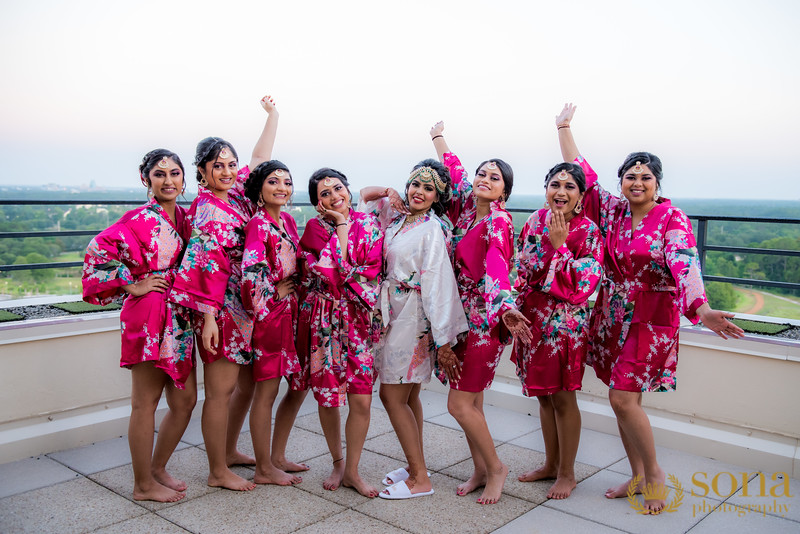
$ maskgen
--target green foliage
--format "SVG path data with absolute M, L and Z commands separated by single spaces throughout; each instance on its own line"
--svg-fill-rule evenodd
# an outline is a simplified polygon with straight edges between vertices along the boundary
M 732 322 L 742 328 L 745 332 L 766 335 L 772 335 L 783 332 L 791 328 L 791 324 L 778 324 L 734 318 Z
M 706 291 L 709 302 L 712 308 L 722 310 L 732 310 L 736 309 L 738 299 L 736 293 L 732 287 L 731 284 L 719 282 L 710 282 L 706 284 Z
M 74 302 L 69 302 L 54 304 L 51 306 L 72 313 L 84 313 L 106 311 L 116 310 L 121 308 L 120 304 L 113 303 L 103 306 L 94 305 L 81 301 Z
M 16 321 L 22 319 L 22 316 L 5 310 L 0 310 L 0 322 Z

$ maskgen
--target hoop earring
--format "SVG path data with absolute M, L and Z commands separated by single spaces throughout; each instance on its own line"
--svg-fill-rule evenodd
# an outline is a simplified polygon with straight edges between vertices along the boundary
M 579 203 L 580 204 L 577 204 L 573 211 L 576 215 L 580 214 L 583 210 L 583 205 Z
M 264 205 L 263 197 L 259 197 L 257 204 L 259 207 L 263 207 Z
M 203 176 L 199 182 L 202 186 L 207 188 L 208 186 L 208 182 L 204 176 Z

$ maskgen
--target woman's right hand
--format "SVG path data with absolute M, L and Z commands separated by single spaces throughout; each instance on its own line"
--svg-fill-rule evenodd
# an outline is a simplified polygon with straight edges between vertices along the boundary
M 547 215 L 546 221 L 546 225 L 548 232 L 549 239 L 553 249 L 558 249 L 565 244 L 568 234 L 568 227 L 563 213 L 556 211 L 550 210 Z
M 152 291 L 159 293 L 165 293 L 166 290 L 169 289 L 169 285 L 163 275 L 158 274 L 154 274 L 135 283 L 123 286 L 122 289 L 131 295 L 135 297 L 141 296 Z
M 571 103 L 565 103 L 564 107 L 559 115 L 556 116 L 555 121 L 557 127 L 562 126 L 569 126 L 574 115 L 577 107 Z
M 261 105 L 268 114 L 271 114 L 277 110 L 277 109 L 271 95 L 265 95 L 260 101 Z
M 201 337 L 204 349 L 214 355 L 217 354 L 215 347 L 217 347 L 219 340 L 219 329 L 213 314 L 209 313 L 204 313 L 204 323 Z
M 293 275 L 292 276 L 288 276 L 277 283 L 275 289 L 279 300 L 283 299 L 288 295 L 295 292 L 295 281 Z
M 430 135 L 432 138 L 438 135 L 443 135 L 444 126 L 444 122 L 442 121 L 438 121 L 430 130 Z

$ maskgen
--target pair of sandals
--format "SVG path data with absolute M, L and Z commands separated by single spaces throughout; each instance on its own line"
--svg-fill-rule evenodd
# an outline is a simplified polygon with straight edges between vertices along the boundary
M 386 474 L 382 482 L 387 488 L 383 491 L 379 493 L 379 497 L 389 500 L 401 500 L 426 496 L 434 494 L 434 490 L 432 489 L 426 492 L 412 493 L 405 482 L 410 476 L 407 470 L 403 466 Z

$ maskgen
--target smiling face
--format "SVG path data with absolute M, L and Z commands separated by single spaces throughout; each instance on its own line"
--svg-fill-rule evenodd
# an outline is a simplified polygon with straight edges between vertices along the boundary
M 581 193 L 577 183 L 571 174 L 565 173 L 566 179 L 560 179 L 559 176 L 564 176 L 561 173 L 551 178 L 545 188 L 546 200 L 551 210 L 560 212 L 565 215 L 565 220 L 569 221 L 573 217 L 575 207 L 583 200 L 583 193 Z
M 262 185 L 260 197 L 263 203 L 264 208 L 268 209 L 272 207 L 281 207 L 288 203 L 291 197 L 293 190 L 293 183 L 290 173 L 282 169 L 277 169 L 269 174 Z
M 170 158 L 165 157 L 149 171 L 148 180 L 154 196 L 157 202 L 161 203 L 174 201 L 182 192 L 184 187 L 184 174 L 177 162 Z
M 424 183 L 415 177 L 409 184 L 406 192 L 406 196 L 409 207 L 409 211 L 414 215 L 427 212 L 438 198 L 438 194 L 432 182 Z
M 238 169 L 238 162 L 235 157 L 232 150 L 224 144 L 217 157 L 204 164 L 200 171 L 201 174 L 208 183 L 207 188 L 215 193 L 225 193 L 235 185 Z
M 350 196 L 348 191 L 344 184 L 338 178 L 332 177 L 327 177 L 317 183 L 318 202 L 318 206 L 323 209 L 340 212 L 345 215 L 349 214 L 350 208 Z
M 473 181 L 473 191 L 478 198 L 490 201 L 496 200 L 502 197 L 504 193 L 505 185 L 502 174 L 496 163 L 489 161 L 479 168 Z
M 623 174 L 621 181 L 621 194 L 633 205 L 646 206 L 654 201 L 658 186 L 657 180 L 650 168 L 645 164 L 633 166 Z

